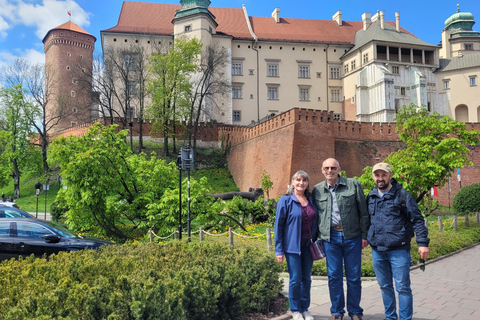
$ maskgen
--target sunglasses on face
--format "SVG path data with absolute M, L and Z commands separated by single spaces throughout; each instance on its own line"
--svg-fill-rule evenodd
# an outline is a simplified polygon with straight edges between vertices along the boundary
M 332 170 L 333 171 L 337 170 L 337 167 L 323 167 L 323 170 L 326 171 Z

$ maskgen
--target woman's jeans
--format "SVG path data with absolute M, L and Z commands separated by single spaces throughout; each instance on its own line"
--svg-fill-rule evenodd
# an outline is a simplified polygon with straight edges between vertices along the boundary
M 360 306 L 361 294 L 361 267 L 362 241 L 361 237 L 345 240 L 343 232 L 337 231 L 331 228 L 330 233 L 330 241 L 323 241 L 326 253 L 326 261 L 327 267 L 330 298 L 332 305 L 330 310 L 332 315 L 339 315 L 343 316 L 345 312 L 345 300 L 343 284 L 343 268 L 345 268 L 345 275 L 347 283 L 347 309 L 350 317 L 363 315 L 363 310 Z
M 386 318 L 389 320 L 397 320 L 396 303 L 395 292 L 393 286 L 393 279 L 395 282 L 395 288 L 398 293 L 399 309 L 400 320 L 411 320 L 413 316 L 413 297 L 410 282 L 410 273 L 411 257 L 409 249 L 401 249 L 386 251 L 379 251 L 372 248 L 372 260 L 374 269 L 378 283 L 381 289 Z
M 289 298 L 290 310 L 293 312 L 301 312 L 307 311 L 310 305 L 311 274 L 313 263 L 309 247 L 309 241 L 301 246 L 301 254 L 285 254 L 289 276 Z

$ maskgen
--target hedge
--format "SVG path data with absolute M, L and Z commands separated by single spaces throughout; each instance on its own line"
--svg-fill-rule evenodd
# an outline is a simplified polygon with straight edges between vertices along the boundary
M 106 247 L 99 251 L 89 250 L 54 255 L 47 259 L 36 259 L 32 256 L 25 259 L 4 261 L 0 265 L 0 309 L 5 320 L 16 319 L 36 319 L 40 320 L 55 319 L 122 319 L 232 319 L 253 311 L 266 312 L 281 290 L 282 283 L 278 276 L 280 266 L 272 255 L 253 248 L 235 248 L 220 244 L 173 242 L 166 244 L 141 244 Z

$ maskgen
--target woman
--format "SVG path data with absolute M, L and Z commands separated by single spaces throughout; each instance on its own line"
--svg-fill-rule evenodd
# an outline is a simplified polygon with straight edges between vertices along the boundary
M 298 171 L 293 175 L 291 183 L 285 195 L 281 197 L 277 205 L 275 228 L 275 252 L 278 263 L 283 263 L 284 256 L 287 264 L 290 279 L 289 282 L 289 301 L 292 314 L 294 320 L 312 320 L 314 319 L 308 310 L 310 303 L 311 273 L 313 262 L 309 247 L 311 239 L 315 240 L 317 237 L 318 223 L 318 213 L 309 191 L 309 175 L 303 171 Z

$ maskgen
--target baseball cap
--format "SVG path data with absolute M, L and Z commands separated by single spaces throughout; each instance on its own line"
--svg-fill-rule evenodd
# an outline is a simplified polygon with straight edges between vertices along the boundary
M 390 165 L 387 163 L 381 162 L 383 163 L 379 163 L 375 164 L 372 170 L 372 174 L 373 173 L 378 170 L 381 170 L 392 173 L 392 169 Z

